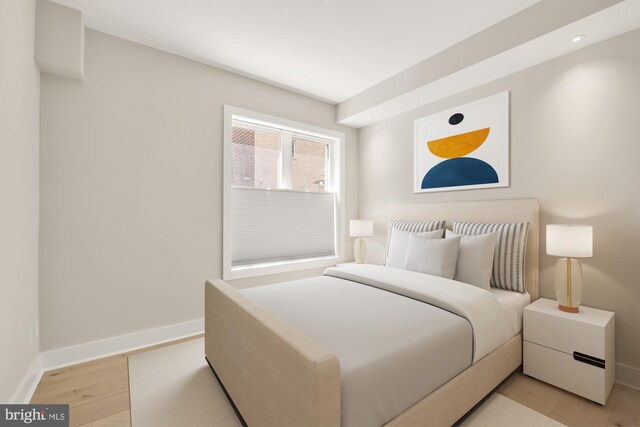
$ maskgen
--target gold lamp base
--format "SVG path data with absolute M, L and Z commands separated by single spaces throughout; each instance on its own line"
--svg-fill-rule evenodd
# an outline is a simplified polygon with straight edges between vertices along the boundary
M 582 299 L 583 287 L 583 277 L 581 264 L 576 259 L 570 258 L 562 258 L 556 263 L 555 278 L 555 291 L 560 310 L 565 312 L 574 313 L 578 313 L 580 304 Z

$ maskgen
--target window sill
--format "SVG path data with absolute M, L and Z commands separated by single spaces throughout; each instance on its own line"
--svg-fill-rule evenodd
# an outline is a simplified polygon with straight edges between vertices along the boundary
M 228 268 L 224 267 L 223 280 L 230 280 L 274 274 L 284 273 L 303 270 L 334 266 L 343 259 L 339 256 L 329 256 L 331 257 L 316 258 L 261 264 L 257 264 L 242 266 Z

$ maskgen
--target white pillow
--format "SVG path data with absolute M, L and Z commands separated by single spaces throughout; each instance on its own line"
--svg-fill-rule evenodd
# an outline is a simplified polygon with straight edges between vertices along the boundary
M 488 290 L 490 289 L 490 283 L 493 267 L 493 262 L 498 235 L 498 232 L 469 236 L 462 235 L 448 230 L 446 232 L 446 238 L 457 237 L 461 237 L 461 239 L 454 280 L 474 285 L 481 288 Z
M 412 233 L 408 231 L 404 231 L 394 228 L 391 232 L 387 260 L 385 265 L 389 267 L 399 268 L 404 269 L 410 238 L 413 235 L 419 236 L 424 239 L 441 239 L 443 235 L 443 229 L 432 231 L 417 233 Z
M 387 250 L 385 256 L 385 266 L 389 255 L 389 249 L 390 237 L 394 229 L 412 233 L 420 233 L 441 230 L 443 234 L 438 238 L 442 238 L 444 234 L 444 229 L 446 224 L 446 220 L 419 221 L 413 220 L 404 220 L 390 219 L 388 224 L 387 241 Z
M 456 264 L 461 238 L 457 237 L 446 239 L 426 239 L 416 236 L 410 236 L 409 244 L 404 269 L 434 275 L 450 279 L 453 279 L 456 269 Z

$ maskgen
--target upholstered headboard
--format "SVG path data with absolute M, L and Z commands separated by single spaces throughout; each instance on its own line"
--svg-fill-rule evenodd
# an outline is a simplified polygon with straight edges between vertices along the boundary
M 529 222 L 530 226 L 527 241 L 525 265 L 525 288 L 530 295 L 532 302 L 538 298 L 539 256 L 539 206 L 536 199 L 513 199 L 511 200 L 477 201 L 467 202 L 442 202 L 392 206 L 390 210 L 390 219 L 411 220 L 447 220 L 447 228 L 451 228 L 452 221 L 468 221 L 484 223 L 498 223 Z

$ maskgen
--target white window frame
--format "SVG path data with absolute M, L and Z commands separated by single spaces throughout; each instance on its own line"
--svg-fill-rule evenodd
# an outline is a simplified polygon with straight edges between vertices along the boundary
M 343 133 L 252 111 L 231 106 L 224 105 L 223 169 L 223 242 L 222 248 L 223 268 L 223 280 L 229 280 L 331 266 L 344 260 L 345 222 L 345 204 L 344 200 L 345 188 L 345 137 Z M 264 126 L 281 130 L 285 140 L 282 149 L 291 151 L 291 140 L 295 136 L 330 144 L 327 182 L 330 182 L 336 195 L 336 255 L 327 257 L 290 260 L 268 263 L 238 266 L 232 266 L 232 222 L 231 204 L 233 175 L 232 130 L 234 121 L 240 121 L 254 127 Z M 291 168 L 290 161 L 282 165 L 283 168 Z M 290 177 L 285 171 L 281 176 Z M 284 183 L 289 189 L 291 183 Z M 282 157 L 288 160 L 289 154 Z

